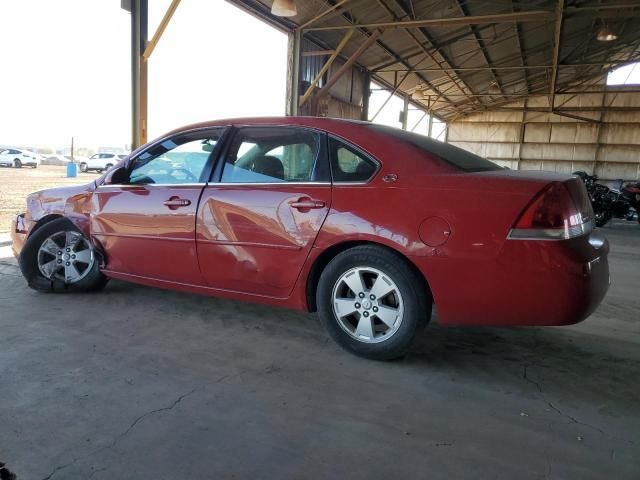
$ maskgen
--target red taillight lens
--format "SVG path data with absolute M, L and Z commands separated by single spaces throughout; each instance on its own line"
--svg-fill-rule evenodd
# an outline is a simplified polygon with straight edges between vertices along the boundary
M 558 240 L 571 238 L 589 233 L 593 229 L 592 222 L 593 212 L 584 186 L 573 182 L 562 183 L 554 182 L 537 195 L 520 216 L 510 233 L 508 238 Z

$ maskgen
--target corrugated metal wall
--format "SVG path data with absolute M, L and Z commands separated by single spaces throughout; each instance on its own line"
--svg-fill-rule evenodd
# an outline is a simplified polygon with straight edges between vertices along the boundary
M 313 107 L 309 104 L 300 113 L 338 118 L 353 119 L 360 119 L 363 107 L 363 95 L 365 88 L 365 74 L 359 67 L 351 67 L 330 89 L 328 95 L 324 96 L 314 111 L 308 110 Z M 328 56 L 314 56 L 308 57 L 302 56 L 300 64 L 301 95 L 320 71 L 328 59 Z M 344 65 L 343 60 L 337 59 L 330 67 L 328 71 L 318 83 L 318 88 L 323 88 L 327 79 L 332 77 L 340 67 Z M 310 51 L 322 49 L 311 41 L 305 40 L 302 43 L 302 51 Z
M 501 165 L 514 169 L 550 170 L 565 173 L 581 170 L 592 173 L 605 180 L 621 179 L 630 180 L 640 179 L 640 94 L 636 93 L 638 87 L 617 87 L 607 87 L 607 93 L 571 94 L 556 95 L 555 102 L 556 109 L 564 108 L 572 115 L 593 119 L 601 123 L 593 123 L 539 111 L 493 111 L 471 115 L 449 123 L 448 139 L 450 143 L 490 159 Z M 526 101 L 526 109 L 548 109 L 548 97 L 534 97 Z M 503 106 L 507 108 L 521 108 L 525 106 L 525 101 Z M 601 85 L 589 89 L 599 91 L 605 88 Z M 612 110 L 595 111 L 604 105 Z M 614 110 L 622 106 L 624 111 Z

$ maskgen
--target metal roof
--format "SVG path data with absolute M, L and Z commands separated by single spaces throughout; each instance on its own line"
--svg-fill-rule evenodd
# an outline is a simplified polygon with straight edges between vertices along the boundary
M 297 0 L 298 15 L 287 20 L 270 15 L 271 0 L 229 0 L 286 31 L 301 29 L 305 38 L 326 49 L 335 49 L 349 29 L 355 32 L 341 53 L 344 58 L 353 55 L 368 38 L 380 30 L 381 34 L 357 59 L 357 65 L 372 72 L 373 79 L 398 92 L 410 94 L 413 102 L 447 120 L 471 113 L 496 109 L 513 101 L 536 97 L 548 97 L 549 110 L 553 108 L 555 94 L 571 92 L 600 92 L 603 88 L 603 74 L 616 66 L 640 60 L 640 0 L 437 0 Z M 605 26 L 617 35 L 617 40 L 607 42 L 597 40 L 597 34 Z

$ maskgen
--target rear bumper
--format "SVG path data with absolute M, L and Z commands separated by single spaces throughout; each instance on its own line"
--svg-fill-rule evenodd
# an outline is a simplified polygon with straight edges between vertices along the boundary
M 419 266 L 430 283 L 441 323 L 455 325 L 493 325 L 504 326 L 527 325 L 565 325 L 577 323 L 588 317 L 598 306 L 605 296 L 609 286 L 608 241 L 598 233 L 592 233 L 588 236 L 562 241 L 506 240 L 497 257 L 490 259 L 425 258 Z

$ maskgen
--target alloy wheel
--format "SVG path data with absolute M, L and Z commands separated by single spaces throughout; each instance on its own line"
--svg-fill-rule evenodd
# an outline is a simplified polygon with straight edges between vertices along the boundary
M 397 332 L 402 322 L 404 310 L 402 296 L 398 287 L 391 277 L 377 269 L 369 267 L 357 267 L 349 270 L 339 277 L 334 286 L 332 294 L 333 312 L 341 328 L 353 338 L 364 343 L 378 343 L 388 339 Z
M 91 270 L 95 261 L 94 251 L 91 244 L 81 233 L 73 231 L 61 231 L 49 236 L 40 246 L 37 259 L 38 267 L 42 275 L 49 280 L 58 279 L 68 284 L 74 284 L 83 279 Z

